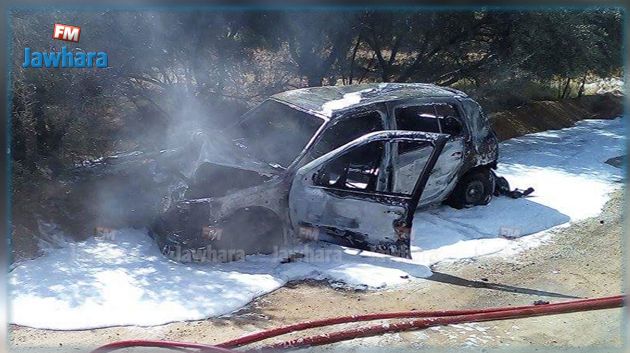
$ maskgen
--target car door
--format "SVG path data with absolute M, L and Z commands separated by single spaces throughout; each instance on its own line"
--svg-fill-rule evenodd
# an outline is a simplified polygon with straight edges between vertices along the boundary
M 419 203 L 420 206 L 442 201 L 453 189 L 457 181 L 457 175 L 464 162 L 465 142 L 465 130 L 459 111 L 454 103 L 446 101 L 431 101 L 423 100 L 409 102 L 395 106 L 393 110 L 394 119 L 398 130 L 417 131 L 442 133 L 448 136 L 447 142 L 430 175 Z M 406 187 L 413 179 L 407 171 L 414 168 L 414 164 L 423 163 L 429 157 L 421 150 L 409 150 L 407 151 L 394 151 L 393 171 L 392 180 L 394 190 Z
M 429 175 L 445 144 L 447 136 L 440 134 L 389 130 L 371 133 L 338 148 L 316 159 L 299 169 L 292 183 L 289 198 L 291 222 L 298 236 L 326 241 L 346 246 L 403 257 L 410 258 L 410 237 L 413 215 Z M 417 165 L 414 186 L 394 193 L 391 189 L 381 190 L 377 189 L 382 173 L 392 173 L 390 155 L 393 145 L 411 145 L 427 153 L 428 157 L 423 165 Z

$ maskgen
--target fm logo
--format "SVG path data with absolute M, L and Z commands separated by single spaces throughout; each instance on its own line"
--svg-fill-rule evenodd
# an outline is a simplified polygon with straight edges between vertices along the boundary
M 73 26 L 69 25 L 55 23 L 54 25 L 53 34 L 52 38 L 54 39 L 72 42 L 79 42 L 81 29 L 77 26 Z

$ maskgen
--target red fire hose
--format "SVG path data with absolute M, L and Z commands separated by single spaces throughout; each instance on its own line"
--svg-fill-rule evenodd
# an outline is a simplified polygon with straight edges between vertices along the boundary
M 511 319 L 573 312 L 605 309 L 623 306 L 623 296 L 615 296 L 570 302 L 541 305 L 536 305 L 514 309 L 510 308 L 504 310 L 482 313 L 468 314 L 446 317 L 432 317 L 385 325 L 375 325 L 353 329 L 345 330 L 282 342 L 263 347 L 263 349 L 270 348 L 296 348 L 328 344 L 346 340 L 383 334 L 428 328 L 434 326 L 475 322 Z
M 423 329 L 433 326 L 510 319 L 584 311 L 614 308 L 623 306 L 623 296 L 618 296 L 579 300 L 550 304 L 501 308 L 491 308 L 471 310 L 429 311 L 416 311 L 384 313 L 339 317 L 300 323 L 263 331 L 248 335 L 216 345 L 209 345 L 180 342 L 138 340 L 114 342 L 96 349 L 93 353 L 104 353 L 123 348 L 134 347 L 157 347 L 179 349 L 193 348 L 201 352 L 235 352 L 229 349 L 285 334 L 312 328 L 354 322 L 390 319 L 421 318 L 407 321 L 388 324 L 381 324 L 352 329 L 347 329 L 334 332 L 286 341 L 263 347 L 263 349 L 296 348 L 321 345 L 357 338 L 404 331 Z
M 379 313 L 345 316 L 304 322 L 271 329 L 243 336 L 239 338 L 221 343 L 217 345 L 218 347 L 229 348 L 237 347 L 288 333 L 314 328 L 347 323 L 391 319 L 417 318 L 428 317 L 445 317 L 487 313 L 508 310 L 518 310 L 531 308 L 533 306 L 520 306 L 516 307 L 499 307 L 479 309 L 453 310 L 419 311 L 410 311 L 386 313 Z M 580 299 L 569 303 L 580 303 L 592 301 L 594 299 Z M 567 304 L 567 302 L 562 303 L 546 304 L 546 308 Z
M 198 349 L 198 352 L 209 353 L 226 353 L 224 352 L 234 353 L 235 351 L 230 349 L 222 348 L 210 345 L 201 344 L 184 342 L 153 340 L 126 340 L 110 343 L 102 346 L 92 351 L 92 353 L 103 353 L 126 348 L 137 347 L 144 347 L 167 348 L 180 350 L 192 348 L 193 349 Z

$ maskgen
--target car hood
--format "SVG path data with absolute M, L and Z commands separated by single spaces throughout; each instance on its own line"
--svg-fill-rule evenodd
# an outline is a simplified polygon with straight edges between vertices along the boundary
M 246 151 L 245 146 L 240 146 L 228 138 L 218 134 L 214 135 L 210 135 L 202 133 L 196 133 L 193 137 L 193 143 L 195 146 L 197 158 L 192 160 L 186 174 L 193 175 L 199 167 L 207 163 L 228 167 L 234 169 L 238 169 L 255 172 L 263 175 L 270 176 L 278 174 L 286 169 L 257 159 Z

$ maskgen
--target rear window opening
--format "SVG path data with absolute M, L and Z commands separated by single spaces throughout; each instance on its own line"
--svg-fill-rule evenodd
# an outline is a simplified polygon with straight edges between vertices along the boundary
M 453 105 L 446 103 L 436 103 L 416 106 L 403 107 L 395 109 L 396 124 L 398 130 L 416 131 L 448 134 L 452 136 L 457 136 L 461 135 L 463 131 L 463 127 L 460 120 L 458 111 Z

